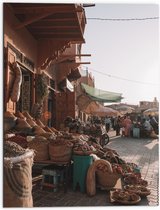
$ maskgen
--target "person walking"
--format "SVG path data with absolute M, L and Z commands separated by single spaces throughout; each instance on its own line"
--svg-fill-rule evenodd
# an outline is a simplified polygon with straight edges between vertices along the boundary
M 129 116 L 125 116 L 123 122 L 124 127 L 124 131 L 125 137 L 130 137 L 131 128 L 132 124 L 132 122 Z
M 116 136 L 119 136 L 120 135 L 121 121 L 121 117 L 119 115 L 116 119 L 115 117 L 115 124 Z
M 111 119 L 110 118 L 106 116 L 105 121 L 106 132 L 108 133 L 110 129 L 111 121 Z

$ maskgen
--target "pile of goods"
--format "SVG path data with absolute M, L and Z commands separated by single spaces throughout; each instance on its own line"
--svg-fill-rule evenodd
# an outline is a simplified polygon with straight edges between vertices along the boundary
M 89 122 L 85 123 L 83 122 L 79 119 L 73 119 L 72 117 L 68 116 L 64 121 L 64 126 L 69 128 L 69 131 L 73 133 L 80 133 L 80 134 L 82 133 L 88 135 L 99 136 L 103 133 L 103 129 L 101 124 L 99 123 L 95 123 L 97 122 L 93 123 Z
M 4 115 L 4 130 L 5 132 L 15 127 L 16 123 L 17 117 L 13 115 L 13 114 L 9 112 L 5 112 Z
M 88 155 L 94 153 L 96 153 L 96 148 L 94 146 L 90 145 L 85 141 L 83 141 L 80 137 L 78 142 L 74 144 L 73 153 L 79 155 Z
M 13 131 L 14 132 L 25 135 L 37 135 L 41 134 L 46 137 L 49 138 L 47 137 L 53 136 L 50 138 L 54 138 L 53 134 L 58 133 L 58 131 L 54 128 L 49 128 L 49 127 L 44 125 L 40 120 L 35 120 L 27 111 L 23 112 L 18 111 L 14 114 L 13 114 L 9 112 L 5 112 L 4 115 L 5 124 L 4 122 L 5 128 L 5 133 Z
M 135 193 L 131 192 L 129 192 L 125 190 L 116 189 L 116 190 L 110 192 L 110 198 L 112 202 L 117 202 L 123 204 L 136 204 L 140 202 L 141 201 L 141 197 Z
M 137 185 L 128 185 L 124 186 L 124 189 L 128 191 L 128 192 L 135 193 L 140 196 L 146 196 L 150 195 L 151 192 L 150 191 L 147 187 L 141 185 L 135 184 Z
M 124 176 L 124 183 L 128 185 L 138 185 L 147 186 L 148 184 L 149 183 L 145 180 L 141 178 L 136 175 L 131 173 L 132 174 L 128 174 L 125 178 Z
M 28 143 L 26 139 L 27 138 L 20 135 L 16 135 L 14 134 L 10 137 L 6 138 L 8 142 L 9 141 L 14 142 L 21 146 L 23 148 L 27 148 L 28 147 Z
M 14 157 L 20 156 L 24 154 L 25 154 L 26 150 L 16 143 L 15 142 L 7 141 L 4 143 L 4 157 L 8 158 L 9 156 L 9 158 Z

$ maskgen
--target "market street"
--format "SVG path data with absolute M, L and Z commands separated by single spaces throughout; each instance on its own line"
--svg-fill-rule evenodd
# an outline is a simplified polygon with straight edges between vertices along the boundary
M 144 206 L 157 206 L 159 202 L 159 197 L 158 199 L 159 193 L 158 189 L 159 187 L 159 157 L 158 153 L 159 143 L 158 139 L 141 139 L 120 137 L 120 136 L 116 137 L 114 131 L 109 132 L 110 140 L 109 144 L 107 146 L 108 148 L 115 149 L 118 153 L 122 159 L 123 159 L 127 162 L 132 162 L 137 164 L 141 168 L 141 172 L 142 178 L 148 181 L 148 187 L 151 191 L 151 194 L 145 198 L 143 198 L 137 205 Z M 97 189 L 96 195 L 90 198 L 86 193 L 82 193 L 78 190 L 74 191 L 72 190 L 72 186 L 69 188 L 67 193 L 64 193 L 61 189 L 55 193 L 51 191 L 47 190 L 40 190 L 40 184 L 35 185 L 33 188 L 33 195 L 34 207 L 44 207 L 61 206 L 65 207 L 66 206 L 114 206 L 110 203 L 109 196 L 109 192 L 103 190 Z

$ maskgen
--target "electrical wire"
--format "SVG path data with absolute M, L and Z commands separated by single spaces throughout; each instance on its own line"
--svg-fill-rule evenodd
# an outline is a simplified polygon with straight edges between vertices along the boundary
M 158 15 L 157 17 L 151 17 L 137 18 L 93 18 L 95 17 L 91 18 L 85 18 L 88 20 L 93 20 L 108 21 L 141 21 L 152 20 L 159 19 Z
M 159 19 L 158 15 L 157 17 L 155 16 L 156 17 L 152 17 L 136 18 L 93 18 L 95 17 L 87 18 L 85 19 L 89 20 L 93 20 L 108 21 L 139 21 L 154 20 Z M 128 79 L 117 76 L 112 75 L 101 72 L 90 68 L 91 71 L 96 72 L 105 76 L 106 76 L 122 80 L 126 81 L 131 82 L 142 84 L 149 85 L 160 85 L 158 84 L 145 82 L 133 80 Z
M 128 79 L 121 77 L 113 75 L 108 74 L 100 71 L 95 70 L 91 68 L 89 68 L 89 70 L 90 70 L 97 73 L 101 74 L 105 76 L 111 77 L 117 79 L 124 80 L 125 81 L 137 83 L 141 84 L 150 85 L 160 85 L 160 84 L 151 83 L 139 81 Z M 88 69 L 88 68 L 89 67 L 83 66 L 84 67 Z M 82 69 L 85 70 L 87 69 Z

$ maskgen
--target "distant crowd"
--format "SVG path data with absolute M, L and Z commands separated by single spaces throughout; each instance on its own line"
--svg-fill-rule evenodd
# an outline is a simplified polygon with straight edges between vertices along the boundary
M 140 116 L 140 115 L 133 119 L 128 115 L 124 115 L 124 116 L 113 117 L 107 116 L 103 118 L 97 117 L 94 116 L 88 119 L 91 123 L 101 123 L 105 125 L 106 131 L 107 133 L 112 129 L 116 131 L 116 136 L 122 135 L 120 136 L 128 137 L 133 136 L 133 130 L 134 128 L 138 128 L 140 129 L 141 137 L 149 137 L 153 132 L 158 135 L 159 131 L 158 133 L 159 125 L 158 118 L 155 117 L 150 115 L 148 116 Z
M 65 127 L 68 127 L 70 132 L 82 133 L 86 134 L 92 132 L 90 131 L 95 130 L 98 134 L 98 130 L 100 130 L 100 128 L 105 127 L 106 133 L 107 133 L 111 130 L 115 130 L 116 132 L 116 136 L 131 137 L 133 136 L 133 129 L 138 128 L 140 133 L 140 137 L 150 137 L 150 135 L 154 133 L 154 134 L 158 135 L 159 133 L 159 119 L 155 117 L 150 115 L 148 116 L 141 116 L 139 115 L 133 118 L 129 114 L 125 114 L 127 115 L 114 117 L 107 116 L 103 117 L 93 116 L 88 117 L 87 121 L 85 122 L 82 121 L 78 118 L 74 119 L 68 116 L 65 120 L 64 123 Z

